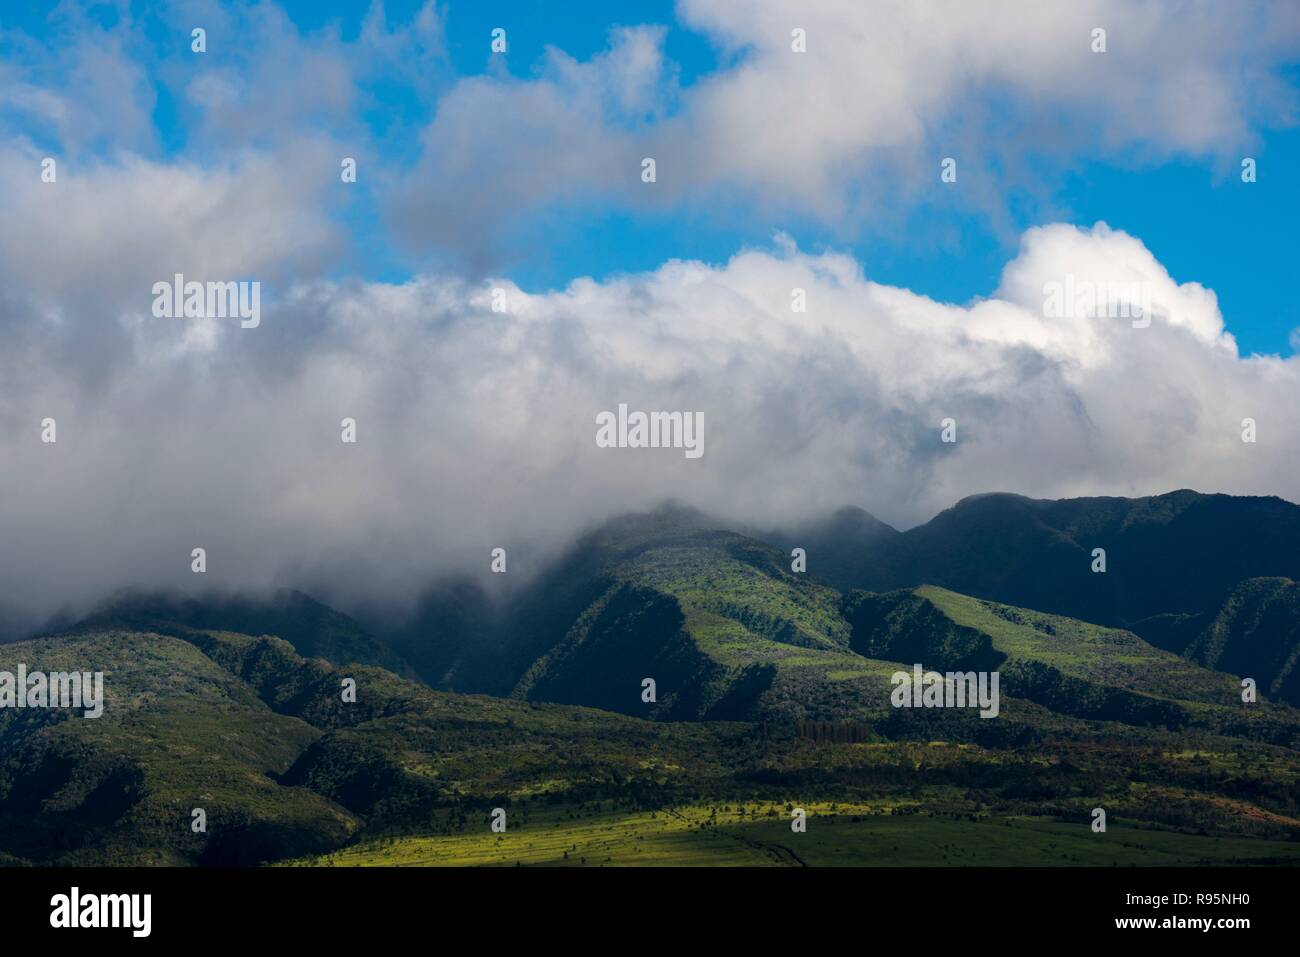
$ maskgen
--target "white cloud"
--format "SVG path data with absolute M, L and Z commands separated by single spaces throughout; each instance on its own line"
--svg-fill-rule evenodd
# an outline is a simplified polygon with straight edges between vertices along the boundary
M 25 48 L 23 57 L 0 62 L 0 111 L 10 111 L 23 122 L 23 131 L 38 140 L 47 155 L 58 150 L 63 155 L 73 155 L 104 148 L 145 150 L 154 146 L 157 139 L 150 114 L 156 105 L 156 93 L 123 33 L 89 29 L 83 22 L 77 22 L 75 32 L 48 47 L 29 42 L 14 45 Z
M 662 54 L 663 29 L 638 26 L 614 31 L 611 49 L 587 62 L 579 62 L 555 48 L 548 48 L 538 79 L 523 81 L 497 77 L 475 77 L 459 81 L 440 98 L 435 117 L 422 134 L 423 156 L 405 177 L 391 204 L 397 229 L 408 238 L 452 249 L 464 259 L 481 262 L 492 256 L 491 243 L 500 232 L 519 226 L 520 216 L 566 202 L 630 201 L 640 183 L 641 161 L 650 148 L 644 140 L 674 88 L 673 74 Z
M 866 280 L 851 257 L 745 250 L 723 266 L 671 261 L 654 272 L 532 296 L 509 286 L 510 313 L 492 313 L 488 287 L 431 277 L 400 285 L 311 283 L 265 307 L 261 329 L 216 325 L 213 349 L 182 351 L 157 348 L 186 321 L 161 320 L 120 327 L 127 355 L 93 391 L 30 341 L 22 391 L 7 391 L 0 452 L 7 464 L 0 476 L 0 567 L 8 603 L 86 599 L 118 584 L 189 583 L 188 550 L 199 543 L 210 550 L 207 584 L 326 583 L 345 598 L 408 596 L 439 571 L 482 571 L 490 547 L 554 548 L 587 523 L 673 496 L 735 518 L 773 522 L 856 502 L 895 524 L 918 522 L 965 494 L 1000 489 L 1040 496 L 1155 493 L 1179 487 L 1300 497 L 1300 454 L 1286 419 L 1300 403 L 1300 359 L 1238 357 L 1211 292 L 1175 282 L 1135 238 L 1101 227 L 1030 230 L 996 297 L 960 308 Z M 1104 279 L 1137 275 L 1152 284 L 1159 309 L 1150 328 L 1134 329 L 1128 320 L 1044 317 L 1041 286 L 1067 272 Z M 622 402 L 641 409 L 692 410 L 705 416 L 705 456 L 697 461 L 670 450 L 609 450 L 595 447 L 595 415 Z M 59 419 L 58 446 L 39 444 L 37 423 L 47 414 Z M 358 419 L 360 442 L 348 447 L 338 437 L 344 415 Z M 940 444 L 939 421 L 957 419 L 959 444 Z M 1258 444 L 1240 442 L 1240 420 L 1259 421 Z M 807 289 L 808 313 L 791 312 L 791 288 Z M 0 357 L 0 381 L 13 382 L 16 359 Z
M 1224 173 L 1254 145 L 1259 128 L 1295 123 L 1297 102 L 1285 70 L 1300 57 L 1300 8 L 1290 2 L 1252 4 L 1249 17 L 1233 5 L 1162 0 L 1138 5 L 1125 0 L 862 3 L 857 0 L 683 0 L 678 9 L 687 27 L 705 32 L 723 52 L 723 67 L 682 89 L 661 52 L 663 33 L 645 28 L 615 33 L 608 51 L 582 64 L 553 51 L 533 79 L 469 78 L 449 89 L 425 135 L 425 158 L 410 174 L 394 210 L 408 236 L 444 246 L 470 232 L 481 246 L 532 210 L 566 202 L 612 201 L 636 208 L 683 201 L 717 212 L 720 203 L 782 215 L 810 216 L 849 232 L 865 217 L 877 218 L 933 196 L 942 157 L 958 158 L 960 186 L 944 199 L 1000 217 L 1013 190 L 1036 194 L 1067 164 L 1093 157 L 1154 161 L 1180 155 L 1213 160 Z M 645 190 L 636 177 L 646 154 L 658 160 L 659 183 Z M 791 52 L 791 29 L 807 30 L 807 53 Z M 1092 29 L 1107 29 L 1107 52 L 1092 53 Z

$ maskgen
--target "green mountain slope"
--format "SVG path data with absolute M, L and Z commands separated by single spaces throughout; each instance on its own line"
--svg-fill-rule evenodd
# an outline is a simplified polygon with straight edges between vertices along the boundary
M 70 635 L 0 646 L 0 671 L 15 672 L 20 663 L 30 671 L 103 671 L 106 703 L 100 718 L 86 718 L 65 709 L 0 709 L 0 851 L 18 859 L 46 863 L 249 863 L 334 846 L 355 830 L 358 821 L 340 807 L 308 790 L 284 787 L 275 781 L 321 733 L 302 720 L 274 713 L 250 689 L 188 643 L 165 635 L 109 631 Z M 191 811 L 197 807 L 207 811 L 207 833 L 193 833 Z
M 838 612 L 838 593 L 789 570 L 789 559 L 770 546 L 725 529 L 697 511 L 670 506 L 645 514 L 617 519 L 581 539 L 566 557 L 521 594 L 493 638 L 437 654 L 457 662 L 458 690 L 593 706 L 638 716 L 676 719 L 749 718 L 758 714 L 760 698 L 810 660 L 852 675 L 868 670 L 847 648 L 848 628 Z M 657 701 L 642 701 L 643 680 L 655 680 Z M 819 707 L 817 695 L 806 695 L 810 709 Z
M 1300 705 L 1300 583 L 1284 578 L 1262 578 L 1245 581 L 1233 591 L 1203 632 L 1185 650 L 1186 657 L 1205 666 L 1256 678 L 1265 694 Z
M 1300 854 L 1300 769 L 1296 751 L 1194 723 L 1176 731 L 1055 716 L 1036 702 L 1007 699 L 1012 715 L 994 720 L 883 709 L 879 726 L 769 714 L 760 722 L 664 722 L 582 707 L 434 691 L 380 668 L 304 659 L 283 639 L 173 627 L 174 635 L 87 631 L 1 648 L 0 668 L 103 668 L 110 698 L 102 719 L 86 720 L 55 711 L 0 711 L 0 863 L 236 863 L 293 858 L 311 864 L 350 847 L 339 863 L 902 863 L 890 845 L 904 835 L 922 847 L 908 862 L 941 863 L 951 843 L 974 848 L 961 863 L 1281 863 Z M 1042 628 L 985 619 L 985 604 L 927 589 L 920 594 L 956 626 L 988 637 L 995 653 L 1018 654 L 1016 644 L 1042 641 Z M 863 668 L 894 668 L 847 651 L 813 649 L 771 641 L 769 646 L 814 659 L 785 667 L 817 672 L 827 656 L 857 659 Z M 798 851 L 780 839 L 791 807 L 808 807 L 818 841 Z M 945 733 L 970 728 L 1045 730 L 980 746 Z M 1105 802 L 1119 841 L 1089 839 L 1089 809 Z M 1090 640 L 1086 633 L 1060 649 L 1062 669 L 1095 676 L 1087 664 L 1066 660 Z M 195 805 L 209 811 L 209 833 L 195 836 L 187 827 Z M 511 825 L 504 836 L 488 830 L 488 811 L 506 808 Z M 356 681 L 356 702 L 344 702 L 339 690 L 345 677 Z M 889 687 L 883 675 L 872 700 L 884 701 Z M 1125 653 L 1102 673 L 1131 665 Z
M 858 741 L 806 723 L 652 722 L 594 709 L 428 691 L 373 668 L 358 678 L 359 702 L 371 701 L 363 720 L 336 721 L 304 752 L 282 781 L 313 789 L 367 822 L 357 844 L 329 863 L 410 864 L 790 863 L 803 857 L 780 839 L 793 801 L 842 828 L 809 851 L 806 863 L 899 863 L 885 838 L 905 833 L 925 847 L 909 863 L 937 863 L 950 842 L 975 847 L 963 863 L 1260 863 L 1293 860 L 1300 770 L 1294 751 L 1193 730 L 1134 729 L 1117 734 L 1113 726 L 1075 719 L 1057 725 L 1052 736 L 997 750 L 933 741 Z M 1087 843 L 1089 810 L 1101 801 L 1111 808 L 1118 841 Z M 240 668 L 246 641 L 215 635 L 226 661 Z M 511 822 L 505 835 L 489 831 L 488 811 L 504 807 Z
M 1212 611 L 1145 619 L 1161 648 L 1126 630 L 927 586 L 843 595 L 813 575 L 819 552 L 810 549 L 808 574 L 793 573 L 788 550 L 728 529 L 698 511 L 668 507 L 602 525 L 506 606 L 491 605 L 480 590 L 435 589 L 397 654 L 356 623 L 309 599 L 123 602 L 70 633 L 0 648 L 0 668 L 104 670 L 110 699 L 103 718 L 88 720 L 57 710 L 0 710 L 0 863 L 250 863 L 287 859 L 371 863 L 528 863 L 671 862 L 876 863 L 887 835 L 905 834 L 943 858 L 955 843 L 1014 833 L 970 855 L 966 863 L 1142 863 L 1146 856 L 1181 863 L 1282 862 L 1300 842 L 1300 712 L 1274 703 L 1293 687 L 1297 585 L 1286 579 L 1249 580 Z M 900 709 L 891 705 L 892 674 L 917 664 L 936 671 L 998 671 L 1000 714 L 984 720 L 975 708 Z M 801 854 L 780 841 L 795 801 L 846 830 Z M 1103 804 L 1123 841 L 1090 839 L 1089 812 Z M 905 537 L 851 514 L 862 541 L 897 542 Z M 1244 704 L 1235 672 L 1253 670 L 1266 700 Z M 435 690 L 379 665 L 412 661 L 421 676 L 459 691 Z M 510 837 L 488 832 L 486 815 L 499 806 L 511 815 Z M 208 811 L 208 833 L 189 831 L 192 807 Z M 656 701 L 642 700 L 644 678 L 656 681 Z M 1166 504 L 1180 516 L 1198 505 L 1188 500 Z M 1130 522 L 1149 526 L 1156 502 Z M 355 683 L 356 700 L 343 700 L 344 681 Z M 1076 517 L 1067 536 L 1090 534 Z M 423 649 L 425 632 L 447 640 Z
M 498 676 L 478 683 L 516 698 L 581 705 L 661 720 L 750 720 L 849 724 L 859 730 L 844 733 L 893 739 L 932 737 L 1003 745 L 1058 733 L 1074 718 L 1119 722 L 1136 727 L 1201 727 L 1273 741 L 1288 741 L 1296 729 L 1265 706 L 1252 712 L 1241 709 L 1239 682 L 1155 648 L 1129 632 L 928 588 L 881 594 L 856 593 L 847 601 L 809 575 L 791 572 L 785 552 L 727 530 L 698 512 L 670 507 L 610 523 L 583 539 L 566 561 L 524 595 L 506 631 L 511 637 L 484 658 Z M 997 722 L 982 721 L 975 712 L 946 709 L 901 713 L 889 704 L 892 674 L 917 662 L 944 670 L 1003 671 L 1001 693 L 1011 705 Z M 655 681 L 656 701 L 643 700 L 644 679 Z
M 1293 746 L 1300 741 L 1300 715 L 1288 709 L 1243 704 L 1238 677 L 1209 670 L 1170 652 L 1155 648 L 1130 632 L 970 597 L 932 586 L 879 594 L 854 592 L 845 599 L 845 613 L 853 628 L 851 646 L 862 655 L 916 662 L 936 671 L 998 670 L 1003 694 L 1011 697 L 1006 712 L 1013 719 L 1020 700 L 1036 703 L 1057 715 L 1175 729 L 1199 727 Z
M 102 717 L 89 720 L 60 709 L 4 709 L 0 718 L 0 862 L 59 864 L 245 864 L 319 852 L 345 844 L 359 828 L 412 827 L 437 811 L 463 822 L 469 813 L 536 795 L 576 802 L 588 799 L 672 800 L 724 788 L 763 740 L 747 725 L 655 724 L 597 710 L 437 692 L 376 667 L 304 659 L 283 639 L 175 627 L 176 635 L 89 630 L 0 647 L 0 671 L 103 669 L 107 700 Z M 191 831 L 191 810 L 199 806 L 207 812 L 207 833 Z M 340 691 L 344 677 L 355 681 L 356 701 L 345 702 Z
M 1217 609 L 1196 615 L 1170 615 L 1156 616 L 1135 624 L 1134 629 L 1153 643 L 1181 654 L 1205 667 L 1225 670 L 1255 679 L 1262 694 L 1300 706 L 1300 584 L 1287 578 L 1251 578 L 1239 584 Z

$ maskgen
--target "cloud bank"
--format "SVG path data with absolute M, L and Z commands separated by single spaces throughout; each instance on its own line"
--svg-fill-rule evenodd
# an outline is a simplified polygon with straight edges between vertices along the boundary
M 241 331 L 236 321 L 162 319 L 124 313 L 112 321 L 122 354 L 92 387 L 75 365 L 60 365 L 60 323 L 0 359 L 6 389 L 0 481 L 0 572 L 11 607 L 89 599 L 117 586 L 143 583 L 192 584 L 190 548 L 208 549 L 207 585 L 324 584 L 345 600 L 408 597 L 440 572 L 480 573 L 497 545 L 534 555 L 561 546 L 576 530 L 618 512 L 675 497 L 739 521 L 793 521 L 851 502 L 903 527 L 922 520 L 966 494 L 1003 489 L 1039 496 L 1152 493 L 1183 487 L 1300 497 L 1300 453 L 1290 418 L 1300 403 L 1300 359 L 1239 356 L 1210 290 L 1174 281 L 1138 240 L 1100 224 L 1088 230 L 1060 224 L 1028 231 L 995 296 L 963 307 L 866 280 L 849 256 L 802 254 L 780 238 L 772 249 L 743 251 L 724 265 L 672 261 L 652 272 L 532 296 L 499 279 L 507 311 L 493 311 L 492 285 L 431 276 L 401 284 L 312 282 L 291 287 L 264 308 L 261 328 Z M 705 455 L 692 461 L 679 450 L 597 448 L 596 415 L 623 402 L 632 409 L 693 411 L 704 419 Z M 1145 329 L 1124 318 L 1044 315 L 1044 287 L 1069 275 L 1077 283 L 1138 279 L 1151 289 L 1155 317 Z M 47 416 L 58 421 L 58 443 L 41 444 L 39 423 Z M 357 444 L 340 441 L 344 417 L 357 420 Z M 1242 419 L 1257 420 L 1258 442 L 1241 442 Z M 940 441 L 944 418 L 956 420 L 957 443 Z M 792 310 L 794 289 L 805 290 L 807 312 Z
M 564 206 L 822 220 L 830 237 L 881 228 L 882 216 L 930 203 L 941 156 L 960 156 L 961 189 L 947 194 L 997 217 L 1010 192 L 1039 184 L 1080 157 L 1209 159 L 1230 169 L 1261 128 L 1295 122 L 1295 89 L 1285 79 L 1300 50 L 1300 14 L 1293 3 L 1223 4 L 1079 2 L 857 4 L 684 0 L 678 14 L 715 45 L 717 68 L 684 83 L 661 25 L 616 28 L 606 49 L 582 60 L 551 49 L 531 72 L 492 64 L 478 77 L 449 74 L 442 8 L 428 3 L 402 24 L 374 5 L 353 38 L 334 25 L 304 34 L 274 5 L 190 1 L 162 14 L 168 53 L 151 49 L 124 2 L 111 26 L 73 1 L 60 5 L 42 42 L 0 32 L 0 609 L 24 620 L 92 602 L 119 586 L 192 585 L 190 549 L 208 550 L 207 587 L 317 586 L 346 602 L 408 600 L 438 574 L 484 572 L 492 547 L 507 547 L 521 575 L 587 525 L 673 496 L 738 521 L 791 522 L 852 502 L 901 527 L 924 520 L 965 494 L 1001 489 L 1041 496 L 1156 493 L 1183 486 L 1300 498 L 1293 411 L 1300 403 L 1300 358 L 1240 357 L 1211 290 L 1173 279 L 1136 236 L 1061 223 L 1028 230 L 989 299 L 958 306 L 867 280 L 849 255 L 801 252 L 783 236 L 722 263 L 670 261 L 651 271 L 527 293 L 504 276 L 482 280 L 503 230 L 533 227 Z M 197 281 L 263 281 L 262 325 L 152 317 L 152 285 L 179 273 Z M 705 453 L 597 447 L 595 417 L 624 403 L 634 410 L 689 411 L 703 417 Z M 1156 307 L 1149 327 L 1105 315 L 1046 313 L 1046 285 L 1141 283 Z M 352 259 L 391 236 L 428 255 L 406 281 L 380 282 Z M 206 24 L 212 51 L 197 61 L 183 41 L 192 23 Z M 339 158 L 357 156 L 364 172 L 356 187 L 340 187 Z M 653 190 L 639 180 L 644 155 L 660 162 Z M 43 157 L 59 159 L 58 183 L 40 182 Z M 1107 29 L 1107 54 L 1089 50 L 1095 26 Z M 160 108 L 178 112 L 166 137 L 154 122 Z M 357 444 L 340 441 L 342 419 L 357 420 Z M 807 54 L 790 50 L 793 28 L 806 30 Z M 1240 441 L 1244 418 L 1257 421 L 1258 442 Z M 45 418 L 57 421 L 57 443 L 40 442 Z M 940 442 L 942 420 L 956 421 L 957 442 Z

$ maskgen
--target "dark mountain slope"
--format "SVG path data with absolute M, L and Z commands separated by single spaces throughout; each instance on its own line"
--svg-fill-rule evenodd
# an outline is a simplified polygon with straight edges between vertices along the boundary
M 1153 643 L 1177 652 L 1206 667 L 1228 671 L 1255 679 L 1262 694 L 1300 706 L 1300 584 L 1288 578 L 1250 578 L 1239 584 L 1217 609 L 1194 615 L 1162 615 L 1141 621 L 1133 628 Z
M 371 664 L 401 672 L 406 669 L 402 657 L 352 619 L 296 590 L 281 590 L 266 598 L 214 594 L 195 599 L 159 593 L 129 593 L 116 597 L 76 627 L 80 630 L 112 627 L 146 631 L 167 630 L 168 624 L 203 630 L 235 632 L 247 635 L 274 635 L 288 642 L 305 658 L 321 658 L 336 664 L 358 663 Z
M 490 663 L 491 655 L 502 647 L 503 607 L 492 599 L 476 581 L 467 578 L 439 580 L 425 592 L 409 617 L 397 624 L 382 628 L 387 644 L 410 664 L 415 674 L 432 687 L 445 690 L 484 690 L 485 663 Z
M 1300 577 L 1300 508 L 1279 498 L 1212 495 L 1182 490 L 1145 498 L 1085 498 L 1051 501 L 1000 493 L 969 497 L 925 524 L 896 536 L 883 535 L 840 569 L 822 572 L 827 578 L 876 592 L 935 583 L 965 594 L 1106 624 L 1125 625 L 1159 614 L 1195 614 L 1216 607 L 1241 580 L 1259 576 Z M 1107 570 L 1103 575 L 1091 572 L 1093 548 L 1106 550 Z M 834 549 L 823 555 L 809 554 L 809 570 L 839 560 Z
M 867 581 L 885 581 L 889 576 L 886 559 L 901 533 L 857 506 L 846 506 L 823 518 L 808 522 L 789 530 L 776 530 L 756 535 L 778 546 L 786 555 L 795 547 L 804 548 L 808 556 L 808 574 L 841 591 L 846 591 Z

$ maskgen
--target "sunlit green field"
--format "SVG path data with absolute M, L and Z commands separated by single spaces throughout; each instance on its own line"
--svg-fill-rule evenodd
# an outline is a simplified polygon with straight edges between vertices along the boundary
M 486 819 L 470 823 L 463 832 L 399 837 L 363 843 L 332 854 L 287 862 L 292 866 L 472 866 L 489 865 L 630 866 L 1081 866 L 1175 866 L 1247 864 L 1300 864 L 1300 843 L 1239 837 L 1208 837 L 1111 823 L 1106 833 L 1094 833 L 1086 821 L 1075 824 L 1031 818 L 993 820 L 892 813 L 888 807 L 809 804 L 806 833 L 793 833 L 787 807 L 771 805 L 685 807 L 666 811 L 615 811 L 581 816 L 581 812 L 548 810 L 508 824 L 506 834 L 491 833 Z

